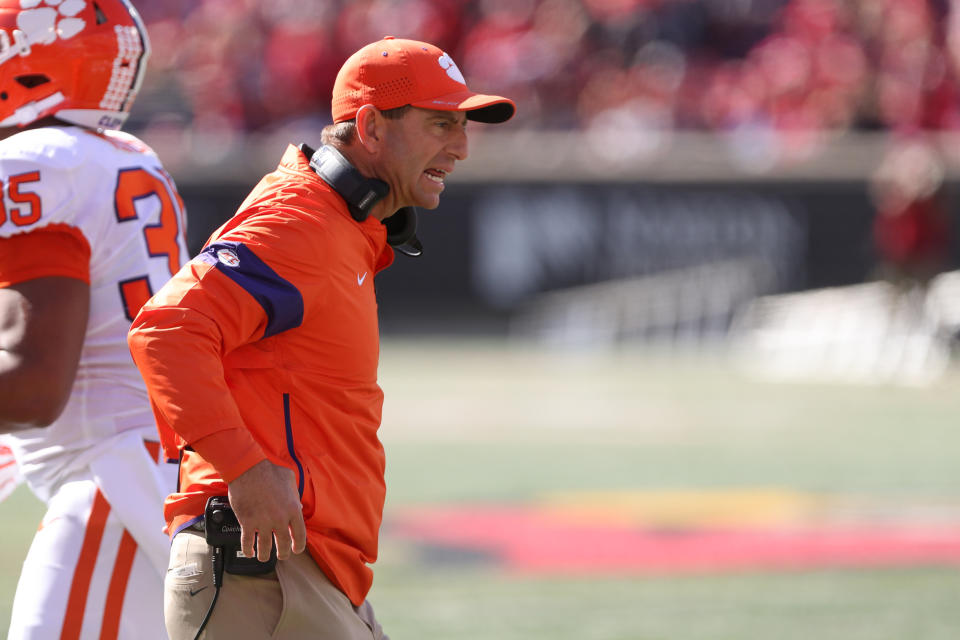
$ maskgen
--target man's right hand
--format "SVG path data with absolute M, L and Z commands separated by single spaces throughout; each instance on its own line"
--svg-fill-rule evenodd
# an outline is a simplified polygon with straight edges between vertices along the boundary
M 228 495 L 231 506 L 241 526 L 241 550 L 246 557 L 254 557 L 254 542 L 257 538 L 257 556 L 259 561 L 266 562 L 270 559 L 272 545 L 275 539 L 277 546 L 277 559 L 282 560 L 289 558 L 291 553 L 302 553 L 306 544 L 306 531 L 295 476 L 292 470 L 263 460 L 252 467 L 233 480 L 228 486 Z

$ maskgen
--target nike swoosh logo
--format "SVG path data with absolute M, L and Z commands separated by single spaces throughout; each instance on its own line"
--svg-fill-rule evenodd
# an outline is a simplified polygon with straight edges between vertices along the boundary
M 364 272 L 362 276 L 359 273 L 357 276 L 357 282 L 358 286 L 363 284 L 367 276 L 368 272 Z
M 195 590 L 190 590 L 189 593 L 191 597 L 195 596 L 196 595 L 207 588 L 210 585 L 203 587 L 194 591 Z

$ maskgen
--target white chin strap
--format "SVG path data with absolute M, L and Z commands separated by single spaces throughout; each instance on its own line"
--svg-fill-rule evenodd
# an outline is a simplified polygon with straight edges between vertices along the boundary
M 23 126 L 35 121 L 40 117 L 40 114 L 61 103 L 66 99 L 61 92 L 57 92 L 43 99 L 22 105 L 12 114 L 0 122 L 0 127 L 19 126 Z

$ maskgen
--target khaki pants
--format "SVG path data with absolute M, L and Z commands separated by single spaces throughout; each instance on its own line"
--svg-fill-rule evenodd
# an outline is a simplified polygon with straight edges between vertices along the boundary
M 276 571 L 261 576 L 240 576 L 225 573 L 217 603 L 201 637 L 206 640 L 268 639 L 275 640 L 388 640 L 376 620 L 371 606 L 366 602 L 356 608 L 342 592 L 333 585 L 308 554 L 304 552 L 278 563 Z M 214 597 L 211 551 L 200 533 L 187 530 L 175 536 L 171 548 L 170 562 L 165 581 L 164 606 L 166 628 L 171 640 L 193 640 Z

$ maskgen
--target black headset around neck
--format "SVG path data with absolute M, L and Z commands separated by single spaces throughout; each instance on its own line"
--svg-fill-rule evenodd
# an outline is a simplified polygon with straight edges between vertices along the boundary
M 299 149 L 309 160 L 310 166 L 318 176 L 339 194 L 346 202 L 351 215 L 357 222 L 363 222 L 368 216 L 373 207 L 389 193 L 389 186 L 384 181 L 364 176 L 356 169 L 342 153 L 333 146 L 325 145 L 316 150 L 305 144 L 300 144 Z M 387 241 L 390 246 L 408 256 L 420 256 L 424 250 L 416 234 L 417 215 L 415 207 L 403 207 L 382 222 L 387 227 Z

